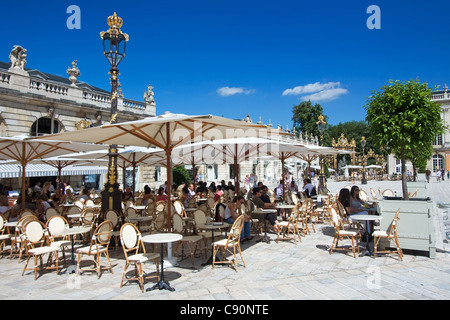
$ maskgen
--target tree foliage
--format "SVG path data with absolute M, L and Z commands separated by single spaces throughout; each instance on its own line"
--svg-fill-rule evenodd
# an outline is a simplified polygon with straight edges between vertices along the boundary
M 293 118 L 294 126 L 297 132 L 301 132 L 311 134 L 315 136 L 320 136 L 317 124 L 319 116 L 323 115 L 327 123 L 329 118 L 323 114 L 323 109 L 321 105 L 317 104 L 313 105 L 311 101 L 303 101 L 298 106 L 294 106 L 293 113 Z
M 420 83 L 419 80 L 414 80 L 402 82 L 390 80 L 389 85 L 385 86 L 378 91 L 373 91 L 373 95 L 369 97 L 365 107 L 367 111 L 367 120 L 370 126 L 372 133 L 372 137 L 379 146 L 388 147 L 391 153 L 395 155 L 397 159 L 402 159 L 402 181 L 404 198 L 409 200 L 406 183 L 406 160 L 410 160 L 415 164 L 423 165 L 423 159 L 429 159 L 432 155 L 432 144 L 437 134 L 444 132 L 444 126 L 441 117 L 441 110 L 438 104 L 431 101 L 432 89 L 428 87 L 427 83 Z

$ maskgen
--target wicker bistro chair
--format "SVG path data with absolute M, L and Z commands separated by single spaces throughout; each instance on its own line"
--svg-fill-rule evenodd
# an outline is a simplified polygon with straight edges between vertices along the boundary
M 401 210 L 399 208 L 390 226 L 388 231 L 384 231 L 380 230 L 373 233 L 374 241 L 374 257 L 373 255 L 374 259 L 378 253 L 390 253 L 397 252 L 401 260 L 403 261 L 403 252 L 400 246 L 398 238 L 397 229 L 397 224 L 400 219 L 399 218 L 399 214 Z M 384 238 L 390 241 L 394 240 L 397 249 L 398 250 L 394 251 L 389 250 L 379 251 L 378 248 L 379 243 L 382 238 Z
M 183 239 L 177 242 L 176 251 L 181 244 L 181 260 L 184 256 L 184 246 L 187 244 L 189 248 L 190 256 L 193 265 L 194 263 L 194 256 L 197 249 L 200 244 L 203 243 L 203 249 L 205 253 L 206 258 L 207 249 L 202 236 L 200 235 L 192 235 L 186 236 L 185 225 L 183 219 L 181 215 L 176 212 L 173 216 L 173 232 L 183 235 Z
M 232 264 L 237 272 L 237 261 L 236 250 L 238 250 L 242 261 L 245 268 L 245 262 L 243 258 L 241 249 L 240 244 L 240 237 L 241 233 L 244 223 L 244 216 L 242 215 L 235 220 L 227 238 L 217 241 L 213 242 L 213 259 L 212 268 L 214 268 L 215 264 Z M 216 255 L 219 249 L 222 253 L 222 261 L 216 261 Z M 228 252 L 232 254 L 234 259 L 230 261 L 225 258 L 225 252 Z
M 0 215 L 0 254 L 2 254 L 5 247 L 6 241 L 11 239 L 13 235 L 5 234 L 7 228 L 5 225 L 7 221 L 7 219 L 2 215 Z
M 184 206 L 181 201 L 177 200 L 173 203 L 176 213 L 179 214 L 181 216 L 186 218 L 187 216 Z
M 46 238 L 46 232 L 45 225 L 39 221 L 35 220 L 27 223 L 24 228 L 25 230 L 24 235 L 25 235 L 24 239 L 28 248 L 27 252 L 28 256 L 27 261 L 23 270 L 22 277 L 27 270 L 34 270 L 35 280 L 37 280 L 38 266 L 38 258 L 40 261 L 40 269 L 43 270 L 43 256 L 48 254 L 49 256 L 46 269 L 55 269 L 58 274 L 58 254 L 59 248 L 55 246 L 45 246 Z M 30 258 L 34 256 L 34 268 L 27 268 Z M 50 267 L 52 263 L 52 257 L 56 258 L 55 259 L 55 267 Z
M 279 240 L 294 240 L 294 243 L 297 244 L 297 237 L 300 242 L 302 242 L 299 231 L 298 226 L 299 212 L 299 208 L 297 207 L 292 210 L 291 216 L 290 214 L 289 220 L 285 221 L 282 221 L 278 223 L 279 228 L 277 234 L 277 243 L 279 243 Z M 288 236 L 292 233 L 292 237 Z M 282 235 L 282 238 L 280 238 L 280 235 Z
M 65 262 L 65 250 L 71 246 L 71 242 L 68 237 L 63 235 L 65 229 L 69 227 L 68 221 L 64 218 L 60 216 L 54 216 L 48 220 L 46 224 L 46 228 L 48 232 L 48 242 L 51 247 L 57 247 L 63 254 L 63 258 Z
M 126 276 L 128 268 L 132 263 L 134 266 L 135 278 L 127 278 L 127 281 L 134 280 L 138 280 L 142 293 L 144 290 L 144 274 L 142 266 L 142 263 L 153 262 L 156 266 L 158 281 L 160 276 L 159 265 L 160 253 L 147 253 L 144 245 L 141 239 L 141 234 L 135 225 L 126 222 L 120 229 L 120 238 L 126 261 L 120 287 L 123 286 Z M 131 255 L 128 254 L 131 252 L 135 253 Z
M 330 256 L 334 250 L 338 250 L 351 251 L 353 252 L 354 258 L 356 258 L 356 248 L 359 255 L 359 236 L 360 238 L 359 232 L 355 231 L 349 231 L 344 229 L 343 222 L 333 206 L 329 208 L 332 222 L 334 226 L 335 233 L 332 246 L 330 250 Z M 352 245 L 350 249 L 343 247 L 338 246 L 339 242 L 345 238 L 352 239 Z
M 113 272 L 112 267 L 109 256 L 108 250 L 111 237 L 111 234 L 113 230 L 113 224 L 110 220 L 106 220 L 97 227 L 92 238 L 90 245 L 86 247 L 81 248 L 77 250 L 78 255 L 77 264 L 77 276 L 81 272 L 92 270 L 97 272 L 98 278 L 101 274 L 100 257 L 102 253 L 107 259 L 109 264 L 109 268 L 112 274 Z M 82 270 L 80 267 L 81 258 L 85 255 L 94 257 L 95 269 L 90 269 L 86 268 Z
M 60 215 L 58 211 L 54 208 L 53 207 L 49 207 L 45 212 L 45 217 L 46 221 L 50 220 L 51 218 L 55 216 L 59 216 Z
M 120 216 L 118 212 L 114 210 L 110 209 L 108 211 L 107 209 L 105 216 L 105 220 L 111 221 L 113 225 L 113 229 L 111 233 L 111 237 L 112 239 L 113 237 L 116 248 L 119 244 L 120 232 L 121 225 Z M 129 207 L 127 210 L 130 209 Z
M 33 215 L 26 215 L 19 220 L 15 229 L 15 233 L 11 238 L 11 245 L 10 260 L 14 256 L 18 256 L 18 261 L 20 264 L 22 257 L 23 253 L 27 254 L 28 249 L 26 245 L 26 242 L 24 233 L 25 229 L 24 228 L 27 223 L 31 221 L 38 221 L 37 217 Z

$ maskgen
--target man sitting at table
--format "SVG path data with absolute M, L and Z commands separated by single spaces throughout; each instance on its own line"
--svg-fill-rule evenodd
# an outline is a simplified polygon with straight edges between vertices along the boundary
M 261 209 L 275 209 L 275 204 L 270 202 L 269 198 L 269 202 L 265 202 L 261 199 L 262 193 L 262 192 L 261 188 L 254 188 L 253 190 L 253 194 L 252 201 L 256 208 Z M 271 213 L 267 215 L 266 216 L 266 220 L 268 220 L 276 232 L 280 231 L 279 230 L 277 216 L 275 213 Z
M 317 195 L 317 192 L 315 186 L 311 183 L 311 179 L 304 179 L 304 184 L 302 192 L 304 192 L 308 198 L 310 198 Z

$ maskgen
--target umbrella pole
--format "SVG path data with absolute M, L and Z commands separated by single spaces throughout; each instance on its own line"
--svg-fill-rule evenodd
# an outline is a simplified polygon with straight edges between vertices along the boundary
M 167 123 L 166 128 L 167 146 L 165 150 L 166 154 L 167 179 L 169 185 L 167 189 L 167 227 L 169 232 L 172 228 L 172 205 L 171 201 L 172 187 L 172 165 L 171 161 L 172 147 L 171 145 L 172 143 L 170 135 L 170 125 L 171 124 Z

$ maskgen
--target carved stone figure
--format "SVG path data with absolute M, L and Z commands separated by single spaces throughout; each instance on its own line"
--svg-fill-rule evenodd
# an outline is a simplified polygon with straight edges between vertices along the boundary
M 70 77 L 69 79 L 72 83 L 72 84 L 74 87 L 77 81 L 78 81 L 77 78 L 78 77 L 81 75 L 80 71 L 77 67 L 77 60 L 76 60 L 72 62 L 72 68 L 68 68 L 67 71 L 67 75 L 68 73 Z
M 11 68 L 17 68 L 21 70 L 25 70 L 25 66 L 27 62 L 26 60 L 27 56 L 27 50 L 20 46 L 16 45 L 15 45 L 9 56 L 9 58 L 11 62 Z
M 150 85 L 149 84 L 147 92 L 144 93 L 144 101 L 149 104 L 155 105 L 154 93 L 153 91 L 154 87 L 153 87 Z

